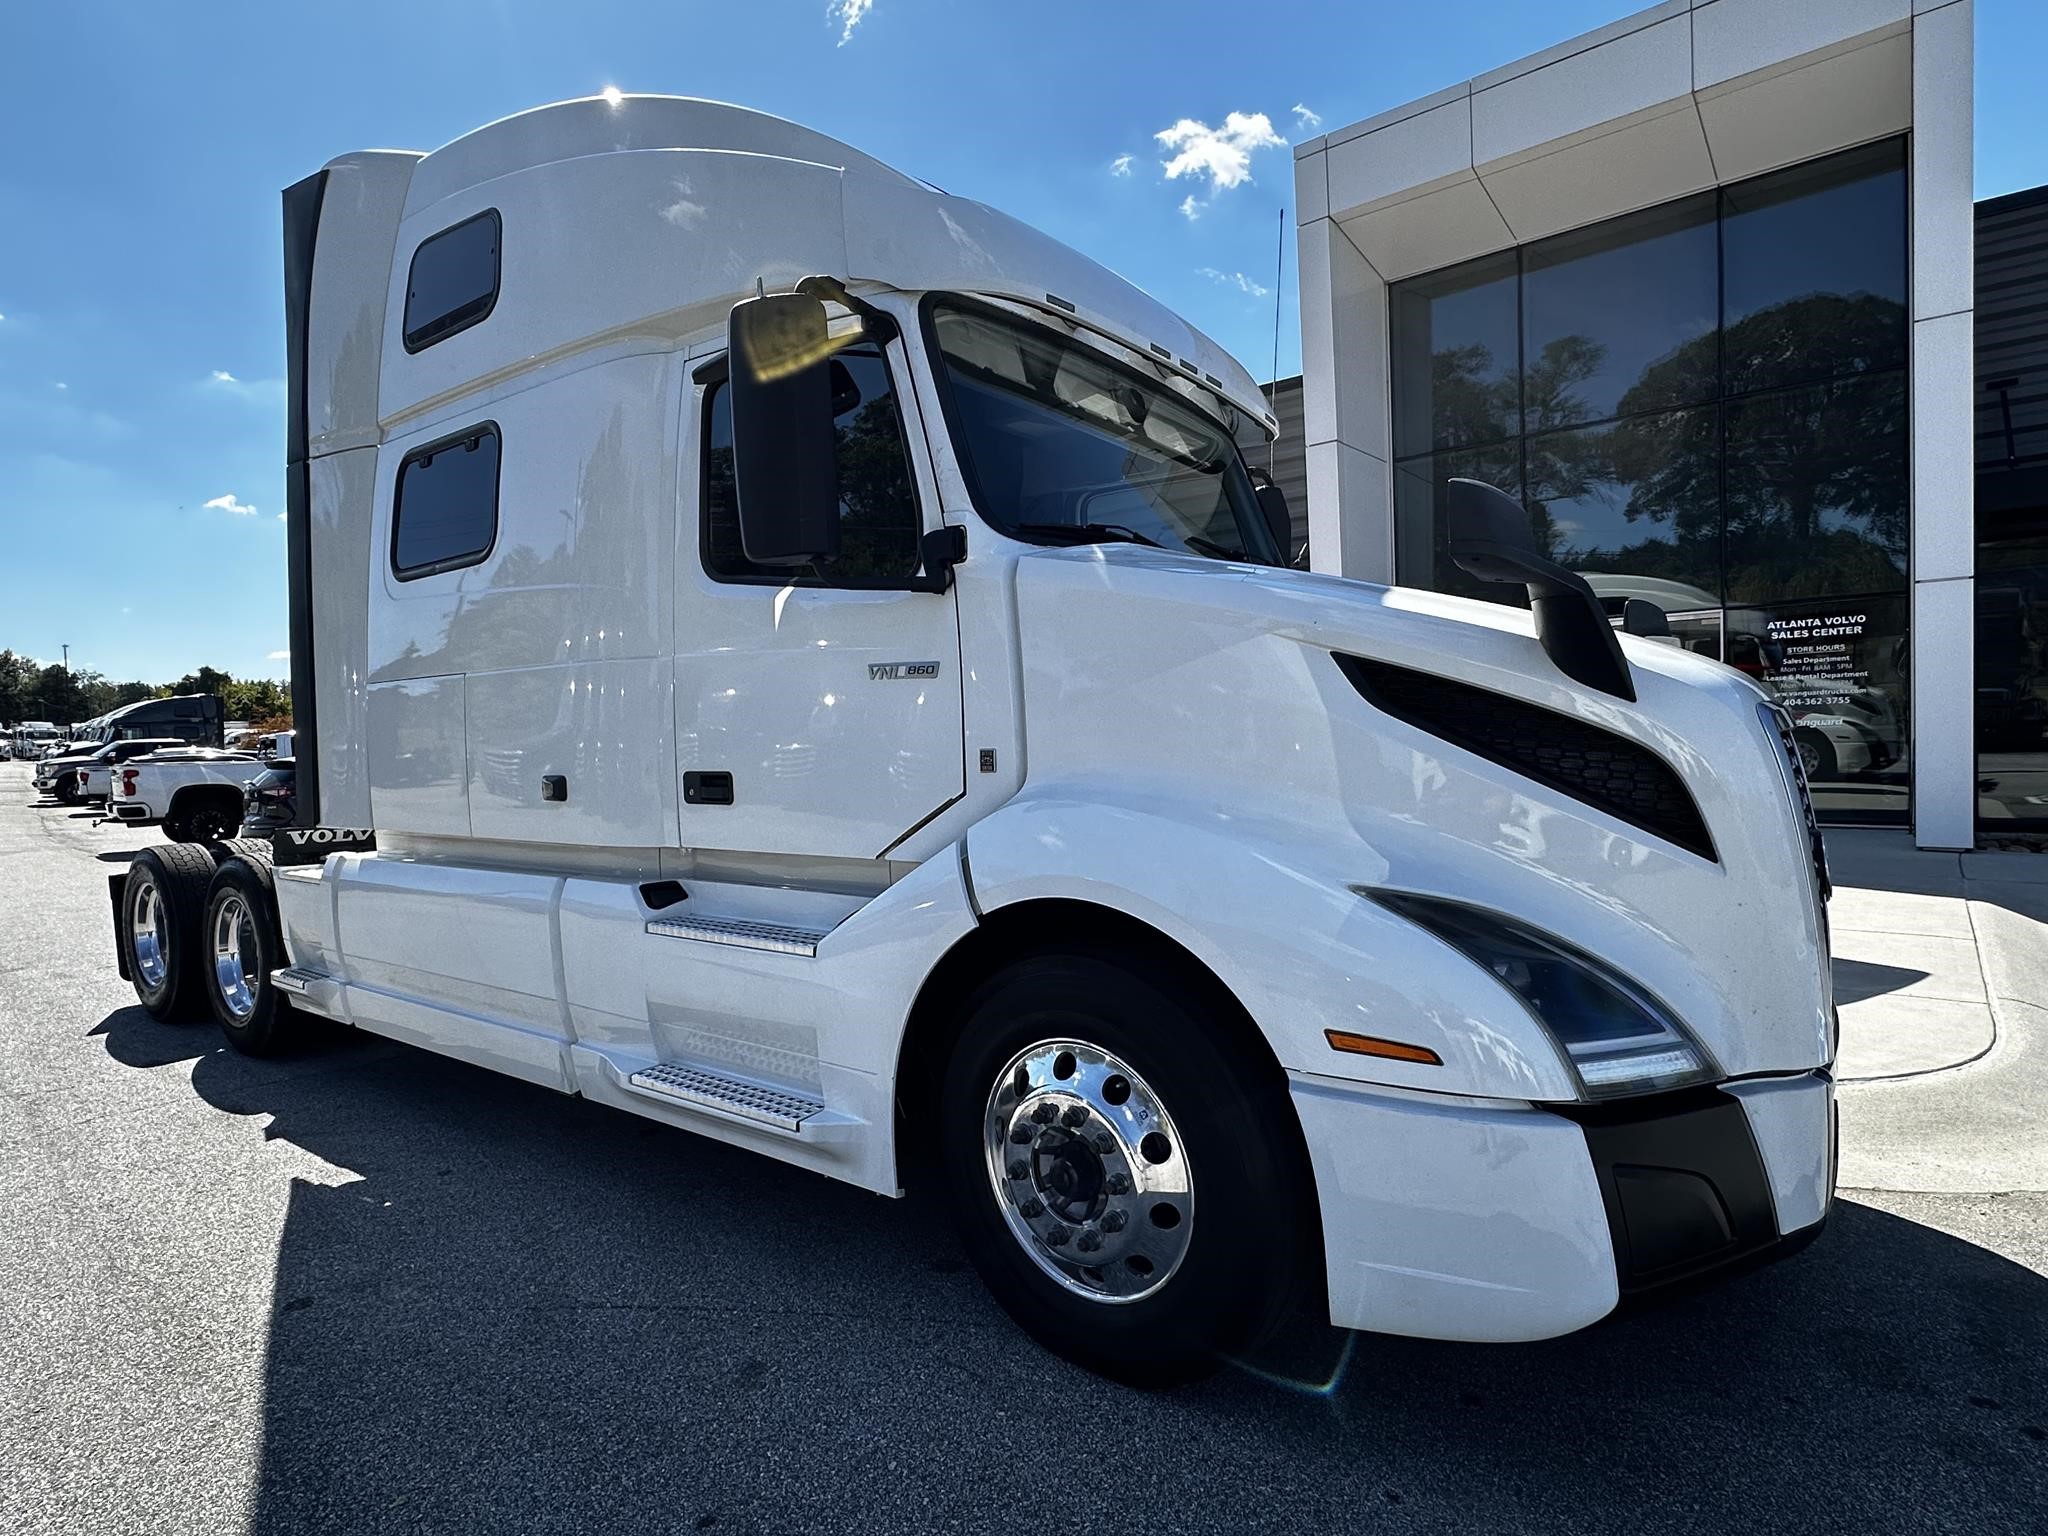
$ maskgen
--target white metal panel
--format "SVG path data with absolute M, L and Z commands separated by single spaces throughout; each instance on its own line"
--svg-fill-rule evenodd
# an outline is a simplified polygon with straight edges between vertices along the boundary
M 370 574 L 377 454 L 372 446 L 313 458 L 309 465 L 312 590 L 317 646 L 314 659 L 315 710 L 321 727 L 315 744 L 319 757 L 319 816 L 327 825 L 366 826 L 373 824 L 367 744 L 369 739 L 368 716 Z
M 1291 1095 L 1310 1151 L 1321 1209 L 1331 1320 L 1337 1326 L 1412 1336 L 1490 1342 L 1530 1341 L 1571 1332 L 1607 1315 L 1619 1300 L 1615 1263 L 1602 1195 L 1582 1131 L 1568 1120 L 1533 1109 L 1430 1103 L 1421 1096 L 1395 1097 L 1319 1080 L 1294 1079 Z
M 273 882 L 286 952 L 291 964 L 338 977 L 342 966 L 333 926 L 332 887 L 322 879 L 319 865 L 275 870 Z
M 1915 841 L 1920 848 L 1970 849 L 1976 836 L 1977 784 L 1973 689 L 1967 683 L 1974 677 L 1975 583 L 1969 576 L 1913 583 L 1910 617 L 1913 717 L 1913 808 Z
M 1972 308 L 1974 287 L 1973 125 L 1973 4 L 1959 3 L 1915 20 L 1912 35 L 1912 82 L 1911 201 L 1913 316 L 1917 321 Z
M 404 212 L 409 216 L 467 188 L 541 165 L 620 152 L 669 149 L 711 149 L 751 156 L 806 161 L 829 167 L 858 167 L 868 173 L 908 181 L 886 165 L 841 142 L 772 114 L 720 102 L 685 97 L 635 94 L 614 102 L 600 96 L 557 103 L 510 115 L 468 133 L 435 151 L 417 171 Z
M 1274 897 L 1244 901 L 1249 872 L 1219 878 L 1213 864 L 1246 860 L 1338 887 L 1354 882 L 1427 892 L 1522 915 L 1615 964 L 1678 1013 L 1728 1074 L 1806 1070 L 1826 1059 L 1831 992 L 1801 827 L 1754 686 L 1732 670 L 1669 646 L 1624 639 L 1639 700 L 1634 705 L 1571 684 L 1538 648 L 1529 613 L 1446 596 L 1114 547 L 1032 554 L 1017 572 L 1027 698 L 1059 701 L 1027 712 L 1030 779 L 1018 802 L 978 824 L 968 838 L 976 889 L 985 910 L 1024 893 L 1140 904 L 1222 972 L 1242 998 L 1254 987 L 1307 988 L 1290 1010 L 1248 1003 L 1268 1031 L 1319 1030 L 1310 1003 L 1333 1014 L 1356 1000 L 1329 968 L 1318 981 L 1291 982 L 1265 968 L 1314 928 Z M 1373 709 L 1337 670 L 1331 649 L 1440 674 L 1554 710 L 1644 743 L 1683 777 L 1716 841 L 1715 863 Z M 1373 965 L 1397 987 L 1439 984 L 1420 970 Z M 1461 1014 L 1493 1026 L 1520 1008 L 1503 990 L 1492 1011 Z M 1153 820 L 1188 825 L 1177 840 L 1140 834 Z M 1330 952 L 1357 954 L 1350 929 Z
M 477 838 L 619 847 L 672 847 L 678 844 L 670 662 L 661 657 L 611 662 L 592 662 L 470 675 L 464 679 L 471 831 Z M 567 800 L 543 801 L 541 778 L 552 774 L 567 779 Z
M 1689 107 L 1692 84 L 1691 19 L 1683 10 L 1660 22 L 1609 38 L 1589 48 L 1475 91 L 1471 103 L 1472 158 L 1481 165 L 1609 125 L 1615 120 L 1678 103 Z
M 309 454 L 316 456 L 377 441 L 381 349 L 391 251 L 411 175 L 421 156 L 411 151 L 374 150 L 346 155 L 329 162 L 322 197 L 306 335 L 306 419 Z M 331 728 L 323 709 L 322 727 Z
M 1449 179 L 1469 180 L 1473 163 L 1471 99 L 1462 95 L 1438 107 L 1334 145 L 1327 151 L 1328 205 L 1333 217 L 1346 218 L 1361 208 L 1407 199 Z
M 1911 37 L 1902 32 L 1873 39 L 1867 44 L 1697 92 L 1696 98 L 1720 180 L 1728 182 L 1904 130 L 1911 122 Z
M 1673 110 L 1643 116 L 1613 131 L 1580 139 L 1550 152 L 1526 155 L 1480 168 L 1480 178 L 1519 242 L 1534 240 L 1715 186 L 1716 168 L 1689 92 Z
M 1296 212 L 1298 225 L 1328 217 L 1327 155 L 1319 151 L 1313 154 L 1298 156 L 1295 163 Z
M 1389 282 L 1511 247 L 1516 242 L 1508 225 L 1477 176 L 1470 176 L 1424 194 L 1342 218 L 1343 230 L 1375 269 Z M 1332 201 L 1336 205 L 1336 188 L 1333 174 Z
M 848 269 L 838 169 L 724 151 L 666 149 L 585 156 L 516 171 L 411 213 L 400 228 L 392 266 L 380 402 L 386 429 L 458 392 L 604 338 L 630 333 L 674 341 L 717 319 L 759 280 L 783 290 L 811 272 L 843 273 Z M 414 251 L 428 238 L 490 207 L 502 218 L 500 293 L 489 317 L 413 355 L 401 347 L 407 276 Z
M 1726 1089 L 1741 1102 L 1770 1184 L 1779 1232 L 1789 1234 L 1813 1225 L 1827 1215 L 1831 1194 L 1834 1086 L 1828 1078 L 1816 1075 L 1794 1079 L 1769 1079 L 1729 1084 Z
M 461 676 L 443 676 L 376 684 L 366 689 L 365 725 L 366 763 L 370 805 L 369 824 L 390 831 L 467 836 L 471 832 L 467 795 L 467 753 Z
M 1357 580 L 1391 583 L 1395 575 L 1392 529 L 1392 478 L 1386 463 L 1341 442 L 1312 443 L 1307 451 L 1311 559 L 1316 570 Z
M 1972 313 L 1966 311 L 1912 323 L 1910 334 L 1912 528 L 1910 546 L 1912 575 L 1921 582 L 1974 574 L 1974 342 Z M 1961 683 L 1973 673 L 1945 674 Z
M 336 922 L 352 1007 L 360 1022 L 385 1018 L 413 1028 L 430 1025 L 409 1012 L 370 1001 L 373 995 L 559 1038 L 568 1034 L 556 983 L 553 908 L 563 880 L 557 876 L 410 861 L 383 855 L 340 855 L 329 861 L 330 878 L 336 880 Z
M 1710 0 L 1695 6 L 1692 18 L 1694 87 L 1700 90 L 1811 53 L 1838 47 L 1869 32 L 1909 22 L 1911 0 L 1800 0 L 1794 5 L 1778 0 Z

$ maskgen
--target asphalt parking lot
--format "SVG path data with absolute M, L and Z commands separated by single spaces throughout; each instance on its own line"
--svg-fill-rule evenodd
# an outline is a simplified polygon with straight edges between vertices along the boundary
M 1850 1192 L 1819 1243 L 1776 1269 L 1550 1344 L 1476 1347 L 1341 1335 L 1305 1320 L 1263 1360 L 1186 1389 L 1149 1396 L 1104 1383 L 1038 1351 L 987 1299 L 928 1199 L 885 1201 L 784 1166 L 404 1047 L 329 1029 L 287 1060 L 259 1063 L 228 1053 L 212 1025 L 156 1025 L 114 973 L 104 876 L 156 836 L 31 801 L 26 764 L 0 764 L 0 1531 L 23 1532 L 804 1531 L 1749 1531 L 2040 1532 L 2048 1505 L 2048 1194 Z

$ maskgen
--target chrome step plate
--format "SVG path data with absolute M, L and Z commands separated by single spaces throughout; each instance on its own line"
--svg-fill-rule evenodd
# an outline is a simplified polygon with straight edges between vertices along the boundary
M 801 1134 L 805 1121 L 824 1112 L 823 1103 L 793 1093 L 727 1077 L 697 1067 L 674 1063 L 660 1063 L 633 1073 L 629 1080 L 634 1087 L 691 1105 L 760 1124 L 792 1135 Z
M 756 950 L 811 957 L 828 931 L 739 919 L 676 916 L 651 919 L 645 925 L 646 933 Z
M 306 995 L 313 986 L 333 980 L 327 974 L 308 968 L 295 966 L 276 969 L 271 974 L 271 982 L 279 991 L 301 996 Z

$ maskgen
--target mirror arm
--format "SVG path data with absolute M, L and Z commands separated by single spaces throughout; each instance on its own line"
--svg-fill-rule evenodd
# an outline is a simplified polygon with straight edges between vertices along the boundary
M 865 336 L 880 342 L 886 342 L 896 338 L 901 332 L 892 316 L 865 301 L 851 294 L 839 279 L 823 274 L 816 274 L 804 278 L 795 285 L 794 291 L 819 300 L 834 302 L 861 319 Z
M 921 571 L 909 578 L 908 587 L 911 591 L 935 594 L 942 594 L 952 588 L 954 567 L 967 558 L 966 530 L 956 526 L 944 526 L 925 533 L 920 540 Z

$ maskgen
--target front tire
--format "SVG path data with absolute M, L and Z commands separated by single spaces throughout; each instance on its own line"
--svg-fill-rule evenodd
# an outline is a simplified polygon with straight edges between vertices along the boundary
M 118 941 L 140 1004 L 156 1019 L 167 1022 L 191 1018 L 205 1007 L 201 999 L 201 931 L 204 923 L 209 883 L 215 871 L 215 858 L 208 849 L 194 845 L 176 844 L 144 849 L 133 858 L 122 892 Z
M 272 972 L 287 964 L 277 913 L 267 856 L 245 851 L 223 860 L 213 878 L 207 901 L 204 927 L 205 991 L 214 1016 L 232 1047 L 248 1055 L 274 1055 L 289 1045 L 291 1008 L 271 982 Z
M 1136 1385 L 1158 1385 L 1196 1379 L 1258 1346 L 1285 1314 L 1303 1271 L 1312 1190 L 1280 1070 L 1222 1016 L 1231 1003 L 1167 965 L 1083 952 L 1042 956 L 1015 964 L 986 981 L 965 1004 L 962 1032 L 943 1079 L 940 1132 L 949 1203 L 963 1245 L 998 1303 L 1043 1346 L 1091 1370 Z

